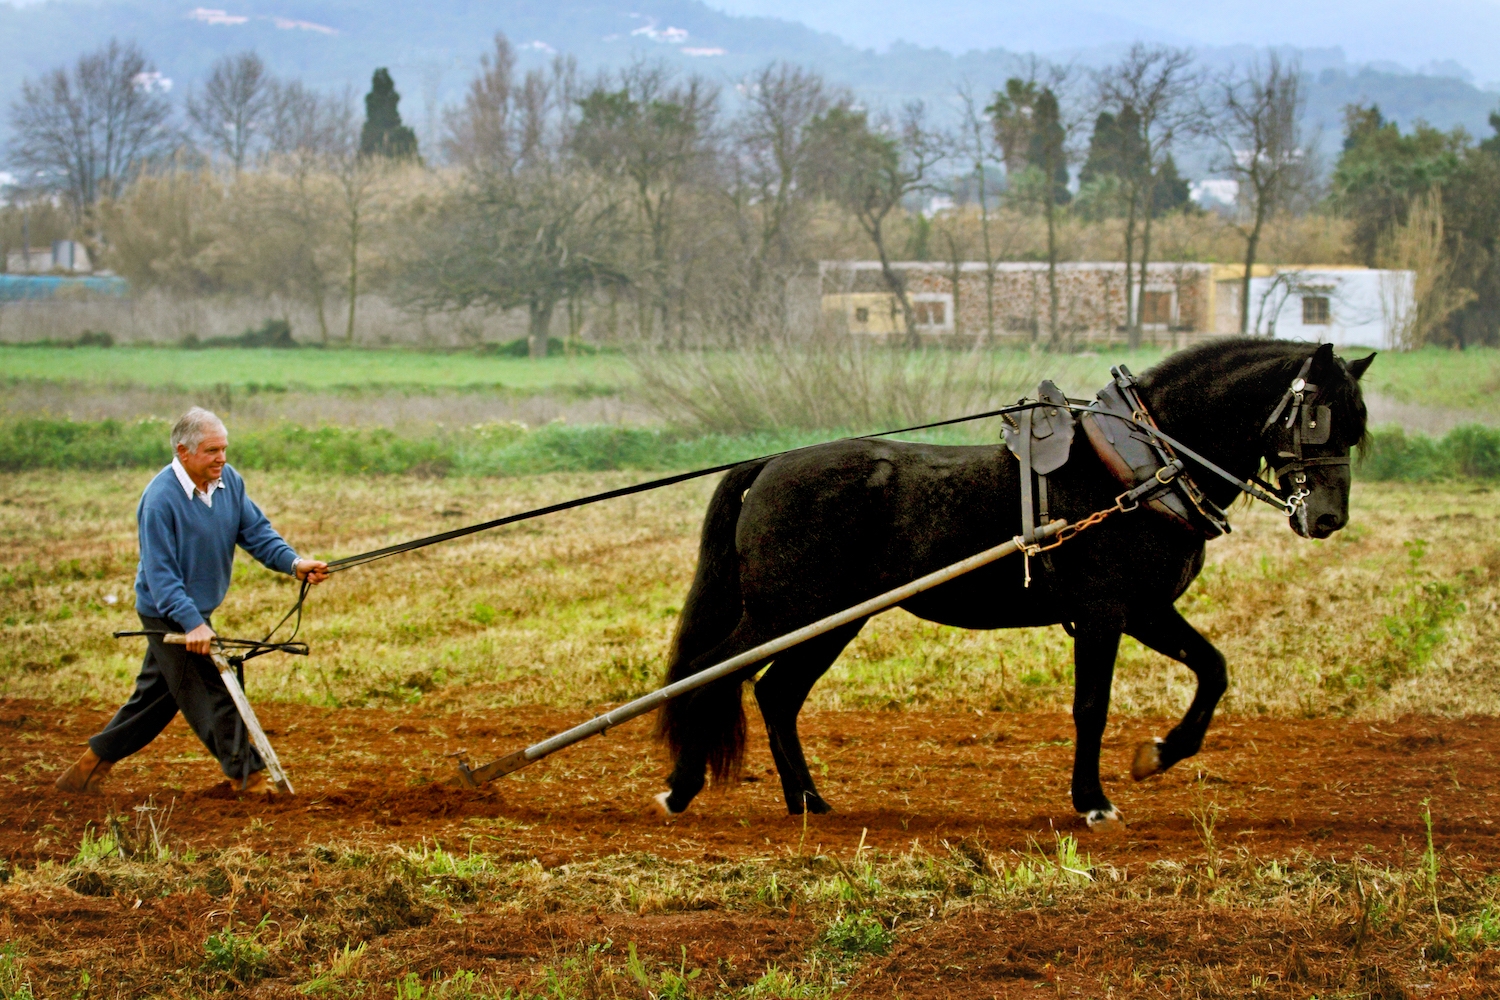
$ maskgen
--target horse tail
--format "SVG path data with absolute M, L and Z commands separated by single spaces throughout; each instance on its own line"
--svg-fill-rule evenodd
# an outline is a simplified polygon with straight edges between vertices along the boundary
M 666 683 L 676 682 L 694 673 L 694 661 L 726 640 L 742 618 L 742 600 L 735 535 L 744 495 L 767 463 L 763 461 L 737 466 L 725 475 L 709 503 L 702 530 L 696 572 L 678 621 L 666 674 Z M 738 771 L 746 743 L 746 724 L 739 682 L 729 678 L 666 702 L 659 714 L 654 737 L 668 747 L 674 764 L 687 747 L 703 751 L 716 782 L 724 781 Z M 698 670 L 713 664 L 699 664 Z

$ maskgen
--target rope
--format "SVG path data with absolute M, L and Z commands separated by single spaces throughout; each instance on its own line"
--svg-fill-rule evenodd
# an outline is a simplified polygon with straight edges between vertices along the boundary
M 447 531 L 328 562 L 329 573 L 338 572 L 381 559 L 495 528 L 607 500 L 645 492 L 729 470 L 748 463 L 764 461 L 819 445 L 809 445 L 678 474 L 590 495 Z M 999 416 L 1045 404 L 1020 403 L 1015 405 L 981 413 L 847 438 L 841 440 L 862 440 L 929 429 Z

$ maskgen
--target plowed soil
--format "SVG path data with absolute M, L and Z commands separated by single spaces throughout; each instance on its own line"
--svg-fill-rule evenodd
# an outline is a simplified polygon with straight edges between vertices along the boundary
M 1500 720 L 1412 718 L 1391 722 L 1219 719 L 1199 756 L 1144 784 L 1128 779 L 1135 744 L 1168 728 L 1162 720 L 1125 719 L 1111 726 L 1104 745 L 1104 783 L 1129 826 L 1109 836 L 1091 834 L 1075 818 L 1066 795 L 1073 750 L 1071 719 L 1059 714 L 808 713 L 801 726 L 815 774 L 834 814 L 788 818 L 757 722 L 741 783 L 702 794 L 686 815 L 668 822 L 648 808 L 666 768 L 641 719 L 472 792 L 448 787 L 449 754 L 462 750 L 480 764 L 582 720 L 584 714 L 537 710 L 466 714 L 321 709 L 270 702 L 259 709 L 299 794 L 252 802 L 239 798 L 179 719 L 154 745 L 116 767 L 103 797 L 69 798 L 55 793 L 51 781 L 109 716 L 107 711 L 13 700 L 0 703 L 0 855 L 19 868 L 74 856 L 86 825 L 144 802 L 177 799 L 169 830 L 174 849 L 211 850 L 233 844 L 276 856 L 326 844 L 465 846 L 546 866 L 632 851 L 711 862 L 792 852 L 805 834 L 807 849 L 848 855 L 859 842 L 887 853 L 971 837 L 1001 851 L 1072 831 L 1095 861 L 1126 868 L 1154 860 L 1202 857 L 1204 847 L 1190 814 L 1210 795 L 1220 811 L 1218 843 L 1270 859 L 1305 852 L 1322 857 L 1408 859 L 1426 844 L 1421 802 L 1429 798 L 1440 849 L 1480 860 L 1495 857 L 1500 829 Z M 1198 941 L 1242 941 L 1252 958 L 1258 932 L 1203 903 L 1194 932 L 1127 946 L 1140 913 L 1027 914 L 1024 928 L 971 924 L 930 927 L 866 967 L 850 988 L 858 995 L 1030 996 L 1033 985 L 1100 987 L 1099 969 L 1128 969 L 1141 950 L 1199 949 Z M 802 945 L 814 931 L 795 918 L 777 921 L 726 912 L 653 916 L 557 914 L 522 930 L 476 912 L 462 930 L 399 930 L 383 947 L 421 949 L 428 969 L 446 960 L 519 961 L 563 941 L 613 935 L 674 958 L 682 945 L 692 962 L 708 965 L 724 956 L 762 964 Z M 100 945 L 147 956 L 140 931 L 157 917 L 120 899 L 92 899 L 65 891 L 51 914 L 19 912 L 0 892 L 0 935 L 47 919 L 57 926 L 58 962 L 81 933 Z M 1066 970 L 1034 957 L 1054 953 L 1068 958 Z M 473 818 L 504 818 L 504 825 L 469 823 Z M 1439 977 L 1451 996 L 1469 992 Z

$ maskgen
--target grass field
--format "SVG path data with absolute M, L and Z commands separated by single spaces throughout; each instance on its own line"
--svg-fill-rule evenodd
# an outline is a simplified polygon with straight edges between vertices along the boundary
M 516 705 L 589 706 L 624 700 L 654 686 L 694 563 L 698 526 L 713 480 L 703 480 L 521 524 L 338 575 L 311 598 L 305 632 L 313 657 L 258 659 L 249 682 L 256 697 L 335 705 L 421 704 L 441 710 Z M 1286 716 L 1489 712 L 1500 708 L 1500 692 L 1490 680 L 1499 666 L 1500 506 L 1487 486 L 1360 485 L 1354 494 L 1353 525 L 1326 542 L 1301 541 L 1277 517 L 1256 507 L 1235 513 L 1236 532 L 1210 546 L 1208 567 L 1179 605 L 1221 648 L 1231 662 L 1230 712 Z M 112 472 L 83 477 L 31 473 L 0 476 L 0 694 L 110 704 L 127 693 L 141 650 L 107 635 L 131 626 L 135 539 L 131 513 L 142 482 L 141 473 Z M 1071 696 L 1071 644 L 1060 628 L 978 632 L 939 627 L 894 611 L 874 619 L 812 695 L 823 708 L 1065 708 Z M 614 474 L 447 480 L 349 478 L 321 481 L 299 474 L 259 473 L 249 479 L 254 494 L 299 551 L 335 557 L 621 484 L 632 477 Z M 1188 671 L 1128 641 L 1116 675 L 1114 706 L 1119 713 L 1180 713 L 1191 690 Z M 291 602 L 292 584 L 242 559 L 218 625 L 227 634 L 258 634 Z
M 636 377 L 629 357 L 616 353 L 535 361 L 467 352 L 431 352 L 401 349 L 261 350 L 235 348 L 196 350 L 169 348 L 71 348 L 51 346 L 0 346 L 0 379 L 74 383 L 82 387 L 175 387 L 190 389 L 272 387 L 320 390 L 395 388 L 441 390 L 496 387 L 517 392 L 617 393 L 633 385 Z M 1461 352 L 1434 348 L 1408 353 L 1384 352 L 1367 377 L 1367 387 L 1401 402 L 1500 413 L 1500 350 L 1479 348 Z M 1114 350 L 1093 356 L 1067 358 L 1056 366 L 1067 391 L 1082 393 L 1107 378 L 1108 365 L 1124 360 L 1139 373 L 1163 354 L 1158 349 Z M 1355 358 L 1366 352 L 1352 348 L 1344 353 Z
M 1057 628 L 970 634 L 891 612 L 874 619 L 815 690 L 805 720 L 812 763 L 849 811 L 802 822 L 781 813 L 762 744 L 744 784 L 702 797 L 685 819 L 666 826 L 641 810 L 660 770 L 639 722 L 470 796 L 433 785 L 445 748 L 519 744 L 654 686 L 695 557 L 695 539 L 709 481 L 576 511 L 348 572 L 316 591 L 303 629 L 312 657 L 266 656 L 247 666 L 248 686 L 305 792 L 293 800 L 252 804 L 210 788 L 214 767 L 181 724 L 116 770 L 109 798 L 72 802 L 52 793 L 50 778 L 129 690 L 141 648 L 107 635 L 130 626 L 137 472 L 0 474 L 0 812 L 0 996 L 232 995 L 544 1000 L 831 1000 L 836 997 L 1259 997 L 1478 997 L 1500 972 L 1500 878 L 1493 861 L 1491 740 L 1473 716 L 1500 711 L 1500 506 L 1488 486 L 1356 485 L 1352 527 L 1323 543 L 1300 540 L 1273 514 L 1237 509 L 1235 533 L 1210 545 L 1209 565 L 1179 606 L 1229 657 L 1231 686 L 1203 757 L 1138 787 L 1106 775 L 1139 826 L 1120 841 L 1065 825 L 1072 642 Z M 250 485 L 275 522 L 302 551 L 333 556 L 621 483 L 622 473 L 437 480 L 260 473 Z M 1107 767 L 1129 759 L 1121 737 L 1180 714 L 1192 691 L 1186 671 L 1126 640 L 1116 674 Z M 293 598 L 291 583 L 243 561 L 217 623 L 225 634 L 260 634 Z M 1355 756 L 1358 766 L 1318 769 L 1317 750 Z
M 370 389 L 385 388 L 467 389 L 479 387 L 530 392 L 559 391 L 613 393 L 632 381 L 630 361 L 620 354 L 521 359 L 470 352 L 436 352 L 394 349 L 279 350 L 234 348 L 187 350 L 178 348 L 5 346 L 0 347 L 0 379 L 25 379 L 75 383 L 83 387 L 170 386 L 185 389 L 208 389 L 227 384 L 236 388 Z

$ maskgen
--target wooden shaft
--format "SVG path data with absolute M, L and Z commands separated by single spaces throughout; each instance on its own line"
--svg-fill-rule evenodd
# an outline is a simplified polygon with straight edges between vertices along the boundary
M 1018 538 L 1005 542 L 877 596 L 750 649 L 729 659 L 627 703 L 588 721 L 472 771 L 460 763 L 460 784 L 472 787 L 519 769 L 573 744 L 658 708 L 673 698 L 742 670 L 809 639 L 891 607 L 918 594 L 1018 551 L 1024 547 Z M 1059 519 L 1037 528 L 1034 536 L 1040 542 L 1058 533 L 1068 522 Z
M 216 648 L 210 655 L 237 709 L 252 744 L 259 754 L 271 780 L 278 790 L 286 794 L 294 794 L 294 790 L 252 707 L 238 681 L 235 670 Z M 186 645 L 186 636 L 181 633 L 168 633 L 162 637 L 165 644 Z

